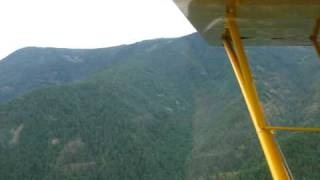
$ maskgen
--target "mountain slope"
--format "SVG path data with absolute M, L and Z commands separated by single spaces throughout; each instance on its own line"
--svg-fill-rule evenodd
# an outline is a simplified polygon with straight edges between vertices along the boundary
M 90 74 L 104 68 L 105 67 L 114 61 L 114 56 L 121 50 L 125 48 L 124 46 L 114 48 L 91 50 L 75 50 L 65 49 L 43 48 L 38 48 L 32 47 L 19 50 L 13 53 L 1 61 L 0 62 L 0 102 L 7 100 L 36 88 L 51 85 L 57 85 L 86 78 Z
M 139 43 L 110 52 L 114 55 L 112 63 L 89 71 L 75 82 L 38 89 L 20 96 L 0 106 L 0 164 L 0 179 L 177 179 L 271 179 L 258 143 L 244 103 L 230 66 L 222 48 L 208 46 L 195 34 L 177 39 L 164 39 Z M 277 125 L 317 125 L 319 114 L 319 66 L 312 48 L 300 47 L 264 47 L 260 48 L 247 48 L 260 95 L 268 120 Z M 296 179 L 318 179 L 319 160 L 319 134 L 294 134 L 278 133 L 280 144 Z M 109 50 L 104 56 L 109 57 Z
M 29 47 L 18 50 L 7 57 L 0 61 L 0 102 L 5 102 L 17 96 L 38 88 L 63 84 L 80 80 L 87 78 L 94 73 L 106 68 L 114 63 L 120 63 L 136 56 L 147 55 L 147 58 L 151 58 L 154 50 L 162 51 L 162 54 L 166 52 L 169 46 L 176 48 L 177 51 L 186 51 L 186 43 L 189 37 L 178 40 L 168 39 L 161 39 L 149 41 L 145 41 L 128 46 L 121 46 L 109 48 L 95 49 L 88 50 L 84 49 L 68 49 L 46 48 Z M 199 39 L 198 35 L 197 38 L 192 39 Z

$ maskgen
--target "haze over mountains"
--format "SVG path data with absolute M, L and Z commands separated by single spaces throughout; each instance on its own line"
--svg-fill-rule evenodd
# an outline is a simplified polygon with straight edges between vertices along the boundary
M 116 180 L 135 179 L 156 180 L 195 179 L 199 180 L 214 179 L 271 179 L 241 95 L 223 48 L 217 47 L 209 47 L 196 33 L 182 38 L 145 41 L 131 45 L 91 50 L 79 50 L 31 47 L 18 50 L 0 62 L 0 179 L 11 179 L 15 180 L 30 179 L 54 180 L 63 179 L 107 179 Z M 249 47 L 248 51 L 258 88 L 268 120 L 277 125 L 320 125 L 319 119 L 320 115 L 320 65 L 312 47 Z M 319 134 L 278 133 L 279 141 L 295 179 L 316 179 L 320 177 Z

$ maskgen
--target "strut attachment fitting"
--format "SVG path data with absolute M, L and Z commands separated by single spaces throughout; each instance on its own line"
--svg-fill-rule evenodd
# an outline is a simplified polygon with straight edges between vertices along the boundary
M 310 37 L 310 41 L 311 40 L 316 51 L 319 57 L 320 57 L 320 45 L 318 39 L 319 34 L 320 30 L 320 19 L 319 17 L 316 21 L 315 27 L 314 28 L 313 33 Z

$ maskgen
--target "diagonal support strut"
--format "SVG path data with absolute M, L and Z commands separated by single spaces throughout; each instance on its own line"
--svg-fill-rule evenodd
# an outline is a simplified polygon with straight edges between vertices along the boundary
M 275 140 L 271 130 L 265 127 L 270 127 L 265 120 L 265 116 L 261 106 L 260 102 L 252 76 L 251 72 L 244 48 L 241 39 L 238 27 L 235 18 L 235 13 L 234 9 L 227 9 L 226 26 L 226 32 L 223 37 L 223 41 L 225 49 L 227 53 L 238 82 L 246 103 L 254 126 L 263 151 L 272 175 L 273 179 L 278 180 L 289 180 L 291 179 L 284 159 Z

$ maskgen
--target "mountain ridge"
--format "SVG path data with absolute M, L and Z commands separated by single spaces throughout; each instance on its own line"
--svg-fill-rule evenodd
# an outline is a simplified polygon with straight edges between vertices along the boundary
M 23 94 L 26 91 L 28 91 L 38 87 L 44 87 L 48 85 L 54 85 L 63 84 L 74 81 L 84 79 L 93 73 L 103 69 L 116 61 L 119 62 L 127 59 L 131 56 L 135 56 L 136 51 L 142 53 L 150 52 L 156 45 L 163 46 L 171 42 L 175 38 L 165 39 L 148 40 L 135 43 L 131 45 L 122 45 L 108 48 L 88 49 L 73 49 L 61 48 L 39 47 L 28 47 L 20 49 L 12 53 L 0 61 L 0 102 L 9 100 L 17 95 Z M 181 41 L 186 43 L 190 37 L 197 37 L 200 35 L 194 34 L 182 37 Z M 33 81 L 32 83 L 27 81 Z
M 175 39 L 150 41 L 114 49 L 96 51 L 90 56 L 84 56 L 96 60 L 97 64 L 86 64 L 87 71 L 78 71 L 77 66 L 69 66 L 68 58 L 50 51 L 44 62 L 56 62 L 49 65 L 32 64 L 34 69 L 41 67 L 52 67 L 44 70 L 47 74 L 56 71 L 62 74 L 53 78 L 41 79 L 47 83 L 59 79 L 59 83 L 42 86 L 32 81 L 38 78 L 26 74 L 38 72 L 27 66 L 22 66 L 17 82 L 31 83 L 31 89 L 26 88 L 0 104 L 0 161 L 1 165 L 0 174 L 1 179 L 107 179 L 257 179 L 271 179 L 268 170 L 237 83 L 223 48 L 209 46 L 196 34 L 189 36 Z M 319 67 L 313 49 L 304 47 L 249 47 L 247 49 L 260 97 L 268 120 L 275 125 L 316 125 L 319 112 Z M 280 145 L 296 178 L 316 179 L 319 175 L 317 170 L 320 159 L 317 152 L 319 136 L 315 134 L 295 134 L 277 133 Z M 80 61 L 73 56 L 72 51 L 65 50 L 74 62 Z M 4 74 L 3 79 L 9 79 L 13 75 Z M 76 70 L 74 79 L 67 77 Z M 41 60 L 41 56 L 35 56 L 36 62 Z M 65 68 L 64 75 L 59 68 Z M 0 74 L 3 66 L 0 61 Z M 52 54 L 60 58 L 53 58 Z

